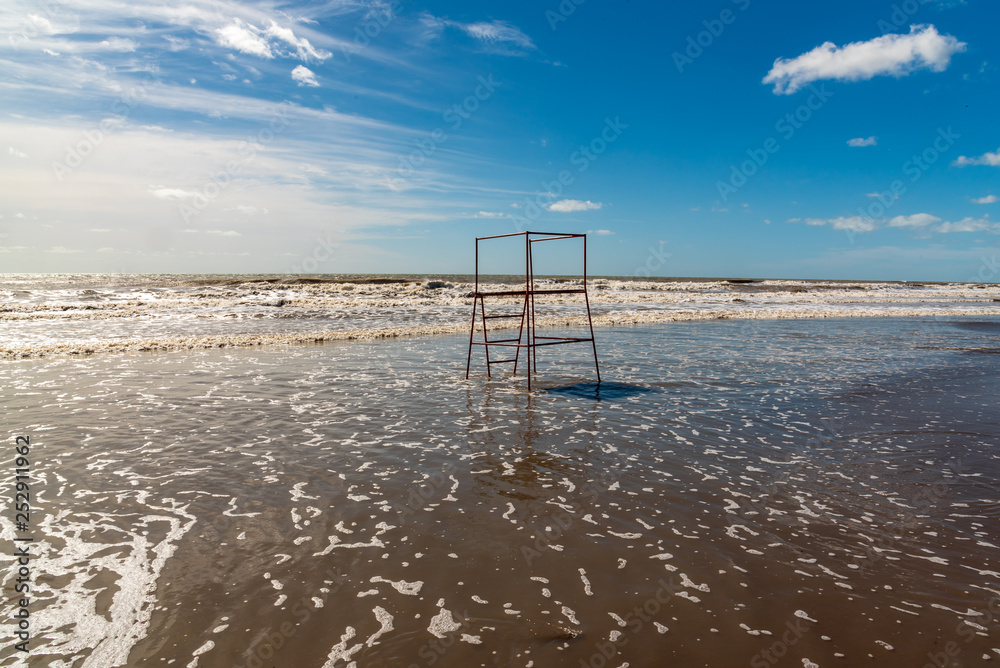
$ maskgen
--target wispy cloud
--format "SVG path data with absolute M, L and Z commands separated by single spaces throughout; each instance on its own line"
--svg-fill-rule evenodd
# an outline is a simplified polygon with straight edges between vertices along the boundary
M 567 199 L 554 202 L 547 208 L 551 211 L 566 213 L 601 209 L 603 205 L 599 202 L 584 201 Z
M 536 48 L 531 39 L 515 26 L 503 21 L 493 21 L 491 22 L 479 22 L 467 24 L 455 23 L 451 24 L 473 37 L 487 43 L 509 43 L 527 49 Z
M 878 228 L 878 224 L 874 219 L 858 216 L 849 216 L 830 219 L 808 218 L 804 219 L 798 218 L 789 219 L 788 222 L 797 223 L 802 223 L 812 226 L 823 226 L 828 225 L 837 230 L 842 230 L 854 232 L 871 232 Z
M 848 146 L 853 147 L 858 147 L 875 146 L 877 143 L 877 137 L 871 136 L 867 138 L 853 138 L 847 141 Z
M 1000 148 L 995 152 L 985 152 L 982 156 L 972 157 L 961 156 L 955 160 L 953 164 L 960 167 L 975 165 L 996 166 L 1000 166 Z
M 774 84 L 774 94 L 791 94 L 813 82 L 823 80 L 858 81 L 871 79 L 877 76 L 890 76 L 901 77 L 922 69 L 940 72 L 948 67 L 952 55 L 965 50 L 966 44 L 949 35 L 941 35 L 933 25 L 913 25 L 907 35 L 889 34 L 862 42 L 855 42 L 839 47 L 831 42 L 827 42 L 806 53 L 791 59 L 778 58 L 763 80 L 764 84 Z
M 589 230 L 585 233 L 599 236 L 615 235 L 615 232 L 605 229 L 601 229 L 597 230 Z
M 990 195 L 984 197 L 978 198 L 974 198 L 970 201 L 977 204 L 991 204 L 1000 201 L 1000 198 L 995 195 Z
M 461 31 L 492 50 L 510 55 L 522 54 L 537 49 L 531 38 L 511 23 L 497 20 L 466 23 L 441 18 L 425 13 L 421 18 L 421 24 L 424 29 L 424 37 L 432 39 L 438 37 L 443 33 L 445 28 L 453 28 Z
M 858 233 L 869 232 L 884 228 L 902 228 L 918 230 L 925 234 L 932 233 L 943 234 L 965 232 L 989 232 L 1000 234 L 1000 222 L 994 222 L 987 216 L 977 219 L 968 217 L 958 221 L 943 221 L 939 217 L 925 213 L 897 216 L 890 219 L 882 218 L 872 218 L 860 216 L 840 217 L 831 219 L 811 218 L 802 219 L 798 218 L 788 219 L 792 223 L 802 223 L 814 226 L 829 226 L 834 229 Z

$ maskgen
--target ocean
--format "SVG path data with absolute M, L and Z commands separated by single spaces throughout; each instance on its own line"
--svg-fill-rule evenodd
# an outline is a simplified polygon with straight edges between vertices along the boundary
M 1000 289 L 992 285 L 840 282 L 593 279 L 590 286 L 602 383 L 596 382 L 589 346 L 542 350 L 530 394 L 522 376 L 487 375 L 479 352 L 465 380 L 471 305 L 469 277 L 49 276 L 2 275 L 0 279 L 0 371 L 7 490 L 13 490 L 17 467 L 30 469 L 31 516 L 20 526 L 13 509 L 0 515 L 5 546 L 28 546 L 27 607 L 14 594 L 20 571 L 14 549 L 4 550 L 1 666 L 373 667 L 482 666 L 629 668 L 669 666 L 988 666 L 1000 661 L 1000 353 Z M 567 335 L 581 327 L 580 304 L 567 300 L 539 310 L 540 324 Z M 29 614 L 27 653 L 16 646 L 20 609 Z

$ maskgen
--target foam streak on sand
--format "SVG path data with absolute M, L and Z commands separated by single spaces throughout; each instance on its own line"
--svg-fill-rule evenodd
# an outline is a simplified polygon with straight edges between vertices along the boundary
M 0 359 L 109 352 L 164 351 L 378 339 L 457 332 L 467 329 L 474 285 L 463 276 L 431 281 L 409 277 L 378 278 L 336 277 L 309 279 L 265 276 L 221 277 L 207 276 L 99 275 L 39 276 L 0 274 Z M 991 315 L 1000 313 L 1000 288 L 994 285 L 767 280 L 755 281 L 596 278 L 588 282 L 596 327 L 664 322 L 723 319 L 767 319 L 892 316 Z M 577 326 L 585 324 L 579 300 L 571 295 L 542 300 L 537 306 L 539 325 Z M 489 290 L 518 289 L 521 284 L 494 279 Z M 541 286 L 578 282 L 571 278 L 538 279 Z M 512 298 L 506 308 L 517 310 L 518 304 Z

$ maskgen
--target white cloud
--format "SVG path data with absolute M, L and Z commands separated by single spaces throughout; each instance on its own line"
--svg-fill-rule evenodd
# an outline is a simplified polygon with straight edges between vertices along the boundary
M 281 26 L 272 20 L 266 29 L 262 29 L 236 18 L 232 24 L 215 30 L 216 42 L 222 46 L 271 60 L 276 56 L 294 57 L 306 62 L 310 60 L 323 61 L 331 57 L 331 52 L 314 47 L 306 37 L 297 37 L 292 29 Z M 293 51 L 284 50 L 280 43 L 293 48 Z
M 944 222 L 934 230 L 941 233 L 968 232 L 987 232 L 1000 233 L 1000 223 L 996 223 L 985 217 L 980 219 L 975 219 L 968 217 L 960 221 L 954 222 Z
M 332 54 L 327 51 L 314 48 L 307 38 L 297 38 L 291 29 L 282 27 L 272 21 L 266 32 L 267 36 L 279 39 L 289 45 L 295 47 L 297 56 L 300 60 L 307 61 L 311 58 L 320 61 L 330 58 Z
M 274 57 L 273 51 L 267 41 L 260 35 L 258 30 L 252 26 L 248 25 L 237 19 L 234 23 L 216 30 L 216 39 L 220 46 L 234 49 L 241 52 L 269 59 Z
M 297 82 L 299 86 L 319 87 L 319 84 L 314 73 L 306 67 L 300 65 L 291 70 L 291 78 Z
M 50 253 L 67 254 L 80 253 L 84 252 L 82 250 L 72 249 L 60 246 L 56 246 L 44 252 Z
M 980 198 L 975 198 L 971 200 L 973 203 L 982 204 L 990 204 L 995 203 L 1000 200 L 1000 198 L 995 195 L 991 195 Z
M 176 188 L 172 188 L 152 186 L 150 192 L 153 196 L 162 199 L 175 201 L 191 199 L 197 196 L 197 192 L 184 190 Z
M 16 157 L 21 158 L 28 158 L 27 154 L 13 147 L 9 147 L 9 154 Z
M 871 136 L 867 138 L 853 138 L 848 140 L 847 144 L 851 147 L 860 147 L 873 146 L 877 144 L 877 137 Z
M 479 211 L 475 217 L 478 218 L 503 218 L 509 215 L 502 212 L 497 212 Z
M 982 156 L 970 158 L 965 156 L 961 156 L 952 163 L 956 166 L 982 165 L 991 166 L 1000 166 L 1000 148 L 995 152 L 986 152 Z
M 912 25 L 908 35 L 889 34 L 864 42 L 855 42 L 839 47 L 829 41 L 793 59 L 778 59 L 763 80 L 764 84 L 774 84 L 774 94 L 791 94 L 812 82 L 822 80 L 859 81 L 882 75 L 901 77 L 921 69 L 929 69 L 936 72 L 944 71 L 948 67 L 952 54 L 966 50 L 966 44 L 949 35 L 940 35 L 933 25 Z
M 108 228 L 90 228 L 87 232 L 94 233 L 109 233 L 113 231 L 112 229 Z
M 598 230 L 589 230 L 585 233 L 599 236 L 615 235 L 615 232 L 605 229 Z
M 924 213 L 914 214 L 915 215 L 905 216 L 901 215 L 895 217 L 888 221 L 888 227 L 922 227 L 942 221 L 941 219 L 932 215 Z
M 566 213 L 600 209 L 602 208 L 602 203 L 596 202 L 567 199 L 552 203 L 548 208 L 550 211 Z

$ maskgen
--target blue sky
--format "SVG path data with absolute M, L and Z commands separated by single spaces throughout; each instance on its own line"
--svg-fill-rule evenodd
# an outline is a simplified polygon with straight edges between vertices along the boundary
M 472 238 L 531 229 L 590 233 L 591 272 L 612 275 L 704 276 L 989 281 L 1000 279 L 1000 48 L 995 37 L 1000 8 L 991 0 L 815 3 L 732 0 L 687 3 L 587 0 L 539 2 L 264 2 L 80 0 L 7 0 L 0 16 L 0 271 L 93 272 L 463 273 L 472 270 Z

